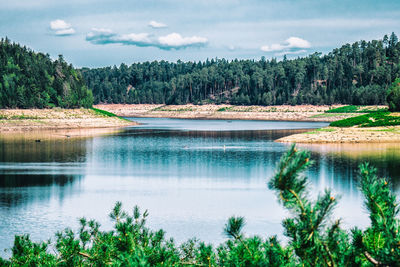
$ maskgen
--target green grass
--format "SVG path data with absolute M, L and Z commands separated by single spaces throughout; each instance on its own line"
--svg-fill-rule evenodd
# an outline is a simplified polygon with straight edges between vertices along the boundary
M 330 128 L 320 128 L 309 132 L 304 133 L 307 134 L 316 134 L 320 132 L 332 132 L 336 131 L 336 129 Z
M 194 111 L 193 108 L 189 107 L 176 109 L 169 108 L 165 106 L 162 106 L 155 108 L 150 111 L 157 111 L 174 112 L 181 112 Z
M 332 117 L 343 116 L 343 115 L 336 113 L 320 113 L 322 114 L 317 114 L 310 117 L 311 118 L 327 118 Z
M 0 120 L 32 120 L 39 119 L 41 118 L 36 116 L 20 115 L 14 115 L 10 116 L 4 115 L 0 115 Z
M 116 114 L 100 109 L 98 109 L 93 107 L 91 108 L 90 108 L 95 114 L 100 115 L 106 117 L 115 117 L 121 119 L 121 120 L 130 121 L 130 120 L 124 118 L 116 115 Z
M 100 115 L 107 117 L 120 117 L 115 114 L 104 110 L 103 110 L 92 107 L 93 108 L 89 108 L 95 112 L 95 114 Z
M 377 132 L 387 132 L 400 133 L 400 130 L 397 128 L 387 128 L 383 129 L 373 130 L 370 131 Z
M 393 126 L 400 125 L 400 117 L 398 116 L 391 116 L 391 112 L 373 112 L 375 113 L 371 113 L 355 117 L 345 119 L 337 121 L 331 123 L 330 126 L 335 127 L 351 127 L 355 126 L 364 127 L 370 127 L 389 126 Z
M 252 107 L 245 107 L 235 106 L 232 106 L 228 107 L 223 107 L 218 109 L 217 112 L 222 112 L 226 111 L 235 112 L 250 112 L 254 111 Z
M 384 112 L 388 110 L 387 108 L 366 108 L 362 106 L 348 105 L 349 106 L 345 106 L 337 108 L 331 109 L 324 112 L 326 113 L 367 113 Z
M 232 110 L 234 107 L 221 107 L 223 108 L 219 108 L 217 111 L 217 112 L 221 112 L 228 111 Z

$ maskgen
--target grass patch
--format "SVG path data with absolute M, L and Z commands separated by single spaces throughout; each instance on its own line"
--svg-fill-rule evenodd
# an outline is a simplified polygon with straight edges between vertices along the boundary
M 5 115 L 0 115 L 0 120 L 32 120 L 41 119 L 41 118 L 37 116 L 21 115 L 13 115 L 9 116 Z
M 277 112 L 278 111 L 276 107 L 272 107 L 272 108 L 266 110 L 262 110 L 262 112 Z
M 221 112 L 228 111 L 232 110 L 234 107 L 221 107 L 223 108 L 219 108 L 217 111 L 217 112 Z
M 336 129 L 330 128 L 320 128 L 309 132 L 304 133 L 307 134 L 316 134 L 322 132 L 332 132 L 336 131 Z
M 162 106 L 155 108 L 150 111 L 157 111 L 174 112 L 181 112 L 194 111 L 194 109 L 190 107 L 175 109 L 169 108 L 165 106 Z
M 104 110 L 103 110 L 92 107 L 93 108 L 89 108 L 93 111 L 94 111 L 95 114 L 100 115 L 107 117 L 120 117 L 115 114 Z
M 366 113 L 385 112 L 389 110 L 386 108 L 375 108 L 359 106 L 351 105 L 347 105 L 349 106 L 345 106 L 328 110 L 324 112 L 327 113 Z
M 89 108 L 97 115 L 100 115 L 106 117 L 115 117 L 120 119 L 123 120 L 131 122 L 131 121 L 127 119 L 116 115 L 116 114 L 100 109 L 99 109 L 92 107 L 93 108 Z
M 377 132 L 389 132 L 396 133 L 400 133 L 400 129 L 396 128 L 386 128 L 384 129 L 372 130 L 370 131 Z
M 322 114 L 317 114 L 310 117 L 311 118 L 324 118 L 335 117 L 342 116 L 340 117 L 347 116 L 342 114 L 344 113 L 320 113 Z M 351 115 L 351 113 L 348 114 Z
M 253 110 L 253 108 L 251 107 L 232 106 L 228 107 L 222 107 L 217 110 L 217 112 L 222 112 L 226 111 L 235 112 L 252 112 Z
M 373 112 L 375 113 L 371 113 L 355 117 L 345 119 L 337 121 L 331 123 L 330 126 L 337 127 L 351 127 L 353 126 L 366 127 L 393 126 L 400 125 L 400 117 L 398 116 L 392 116 L 390 112 Z

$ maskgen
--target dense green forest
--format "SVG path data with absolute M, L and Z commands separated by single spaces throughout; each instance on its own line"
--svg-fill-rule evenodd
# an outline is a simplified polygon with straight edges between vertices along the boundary
M 345 45 L 325 55 L 315 53 L 303 58 L 287 60 L 285 56 L 282 61 L 262 59 L 258 61 L 252 60 L 237 60 L 213 59 L 202 62 L 175 62 L 157 61 L 132 64 L 101 68 L 75 70 L 72 65 L 67 64 L 61 56 L 53 62 L 48 54 L 36 53 L 26 47 L 10 42 L 7 38 L 0 41 L 0 108 L 61 107 L 90 107 L 93 103 L 147 103 L 176 104 L 229 103 L 238 105 L 321 104 L 332 104 L 336 103 L 360 105 L 373 104 L 386 104 L 387 90 L 395 79 L 400 76 L 400 42 L 393 32 L 388 38 L 386 34 L 382 40 L 362 41 Z
M 261 105 L 298 104 L 308 103 L 313 104 L 330 104 L 337 103 L 361 105 L 368 104 L 386 104 L 386 91 L 396 77 L 400 77 L 400 44 L 396 35 L 393 33 L 389 36 L 385 35 L 382 40 L 364 41 L 344 45 L 323 56 L 317 52 L 306 57 L 289 60 L 285 57 L 281 62 L 275 59 L 267 60 L 263 57 L 260 61 L 250 60 L 237 60 L 213 59 L 202 62 L 185 62 L 179 61 L 175 63 L 159 61 L 136 63 L 129 66 L 122 64 L 118 67 L 111 67 L 92 69 L 82 68 L 82 73 L 87 83 L 88 88 L 92 90 L 95 103 L 155 103 L 178 104 L 192 103 L 196 104 L 207 103 L 255 104 Z
M 141 212 L 136 205 L 130 214 L 122 209 L 122 204 L 118 202 L 109 215 L 114 224 L 113 231 L 100 231 L 100 224 L 94 220 L 80 219 L 80 228 L 76 232 L 69 228 L 56 234 L 54 243 L 48 242 L 35 243 L 26 235 L 16 236 L 10 260 L 0 259 L 0 266 L 185 266 L 325 266 L 329 267 L 340 266 L 399 266 L 400 258 L 400 238 L 399 203 L 388 180 L 376 177 L 376 169 L 365 163 L 360 166 L 359 179 L 359 187 L 364 197 L 364 205 L 369 214 L 370 225 L 362 229 L 355 227 L 349 230 L 343 228 L 340 220 L 333 220 L 332 212 L 339 200 L 327 189 L 313 200 L 309 196 L 308 179 L 303 174 L 312 163 L 310 152 L 297 150 L 293 145 L 283 156 L 277 166 L 275 173 L 268 183 L 269 188 L 275 192 L 279 202 L 287 209 L 290 215 L 282 223 L 287 242 L 281 243 L 277 236 L 266 238 L 258 236 L 249 237 L 244 234 L 245 219 L 241 217 L 230 217 L 223 230 L 228 240 L 216 247 L 193 238 L 178 246 L 172 238 L 167 238 L 164 230 L 153 231 L 146 226 L 148 211 Z
M 41 108 L 58 106 L 67 108 L 78 107 L 91 107 L 93 103 L 93 97 L 91 92 L 87 88 L 80 72 L 74 69 L 72 65 L 67 64 L 61 56 L 53 62 L 48 54 L 36 53 L 31 50 L 16 43 L 11 43 L 8 38 L 0 40 L 0 108 Z

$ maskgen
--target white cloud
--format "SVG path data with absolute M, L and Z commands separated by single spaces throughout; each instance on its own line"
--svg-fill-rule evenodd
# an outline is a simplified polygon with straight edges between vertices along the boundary
M 155 47 L 166 50 L 187 48 L 188 47 L 199 47 L 207 45 L 207 39 L 203 37 L 194 36 L 190 37 L 182 37 L 179 33 L 174 33 L 156 38 L 148 33 L 136 33 L 124 34 L 120 35 L 115 33 L 108 29 L 103 29 L 94 28 L 87 35 L 85 39 L 93 44 L 103 45 L 108 44 L 117 44 L 132 45 L 142 47 Z
M 69 28 L 67 29 L 59 30 L 55 32 L 55 34 L 60 36 L 71 35 L 75 33 L 75 30 L 73 28 Z
M 158 40 L 160 44 L 166 47 L 173 48 L 181 48 L 191 46 L 204 46 L 208 42 L 207 38 L 195 36 L 189 37 L 182 37 L 180 34 L 176 33 L 171 33 L 171 34 L 164 36 L 159 37 Z
M 134 33 L 119 35 L 115 33 L 110 29 L 98 28 L 92 28 L 91 32 L 87 33 L 86 40 L 94 44 L 102 45 L 115 43 L 117 44 L 132 45 L 144 47 L 145 46 L 152 46 L 152 42 L 148 33 L 140 33 L 136 34 Z
M 166 28 L 167 26 L 166 24 L 152 20 L 152 21 L 149 22 L 148 26 L 152 27 L 153 28 Z
M 140 33 L 138 34 L 132 33 L 130 34 L 126 34 L 122 35 L 116 39 L 123 41 L 134 42 L 138 42 L 151 43 L 151 41 L 149 38 L 149 34 L 147 33 Z
M 291 37 L 287 39 L 286 42 L 288 44 L 287 47 L 292 48 L 310 48 L 311 46 L 311 44 L 306 40 L 296 37 Z
M 50 23 L 50 28 L 53 30 L 64 30 L 70 28 L 71 28 L 71 24 L 67 23 L 63 20 L 58 20 L 60 19 L 52 21 Z
M 262 46 L 261 49 L 262 51 L 267 52 L 280 51 L 286 48 L 284 47 L 286 46 L 284 46 L 280 44 L 272 44 L 271 46 L 265 45 L 267 46 Z
M 280 44 L 275 44 L 262 46 L 260 49 L 265 52 L 275 52 L 282 51 L 287 53 L 287 55 L 289 51 L 292 55 L 296 50 L 301 49 L 310 48 L 311 46 L 310 42 L 301 38 L 297 37 L 289 37 L 284 43 Z
M 50 28 L 54 33 L 55 35 L 62 36 L 71 35 L 75 33 L 74 27 L 73 29 L 71 25 L 63 20 L 57 19 L 58 20 L 51 21 L 50 24 Z

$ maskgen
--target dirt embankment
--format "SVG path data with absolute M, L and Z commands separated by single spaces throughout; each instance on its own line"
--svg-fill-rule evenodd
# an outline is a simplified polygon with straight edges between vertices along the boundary
M 137 124 L 117 117 L 109 117 L 98 113 L 89 109 L 65 109 L 55 108 L 53 109 L 0 109 L 0 134 L 14 133 L 13 134 L 47 130 L 48 131 L 57 131 L 58 134 L 65 133 L 65 135 L 71 135 L 75 136 L 80 135 L 92 135 L 98 133 L 102 133 L 122 127 Z
M 400 143 L 400 126 L 392 126 L 390 127 L 382 127 L 360 128 L 353 127 L 349 128 L 328 127 L 315 130 L 306 133 L 296 134 L 281 138 L 277 140 L 277 142 L 296 143 L 368 143 Z
M 326 114 L 325 111 L 331 108 L 340 107 L 338 106 L 321 106 L 305 105 L 291 106 L 287 105 L 275 106 L 243 106 L 221 105 L 163 105 L 141 104 L 99 104 L 94 107 L 114 113 L 119 116 L 126 117 L 157 117 L 172 118 L 195 119 L 224 119 L 233 120 L 237 119 L 248 120 L 269 120 L 292 121 L 333 121 L 353 116 L 355 114 Z

